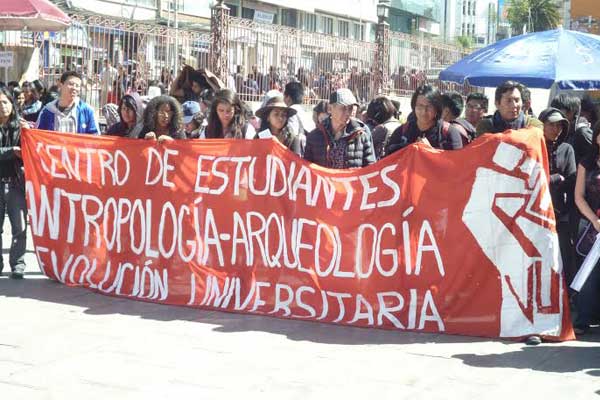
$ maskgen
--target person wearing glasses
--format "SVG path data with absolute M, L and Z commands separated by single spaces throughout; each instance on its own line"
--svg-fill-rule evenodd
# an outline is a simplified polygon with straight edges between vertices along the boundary
M 477 127 L 478 123 L 484 118 L 488 111 L 489 101 L 488 97 L 482 93 L 472 93 L 467 96 L 465 114 L 465 118 L 472 126 Z
M 175 98 L 167 95 L 161 95 L 150 100 L 143 113 L 142 120 L 143 126 L 137 138 L 149 140 L 156 140 L 159 142 L 165 142 L 177 139 L 187 139 L 184 129 L 183 118 L 183 113 L 180 105 Z
M 59 97 L 45 106 L 39 116 L 36 125 L 37 129 L 68 133 L 96 134 L 100 133 L 97 123 L 95 119 L 93 109 L 79 98 L 82 82 L 82 78 L 80 74 L 74 71 L 67 71 L 61 75 L 59 86 Z
M 407 117 L 407 122 L 395 130 L 389 140 L 384 154 L 388 155 L 411 144 L 420 142 L 429 145 L 434 148 L 448 150 L 455 150 L 463 147 L 463 140 L 460 131 L 452 124 L 443 120 L 442 116 L 443 110 L 443 106 L 442 97 L 438 89 L 428 84 L 425 84 L 418 87 L 411 98 L 411 103 L 412 113 Z

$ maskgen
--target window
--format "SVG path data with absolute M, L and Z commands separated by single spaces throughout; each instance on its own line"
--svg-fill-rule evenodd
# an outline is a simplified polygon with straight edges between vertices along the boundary
M 289 9 L 282 9 L 281 12 L 281 25 L 289 26 L 290 27 L 294 27 L 294 28 L 298 26 L 297 24 L 298 16 L 297 10 Z
M 316 32 L 317 24 L 317 20 L 316 16 L 317 15 L 305 13 L 307 14 L 304 14 L 303 23 L 303 28 L 305 31 L 312 32 Z
M 177 7 L 177 11 L 183 11 L 183 1 L 181 0 L 170 0 L 166 2 L 167 8 L 168 11 L 174 12 L 175 10 L 176 5 Z
M 467 4 L 467 15 L 471 15 L 471 3 L 470 0 Z
M 464 15 L 466 15 L 466 0 L 463 0 L 463 4 L 462 13 Z
M 236 5 L 234 5 L 227 3 L 224 4 L 230 9 L 230 16 L 237 17 L 238 15 L 238 6 Z
M 349 37 L 349 23 L 348 21 L 338 20 L 338 35 L 341 37 L 345 37 L 345 38 Z
M 472 6 L 472 15 L 475 16 L 476 14 L 476 3 L 477 2 L 473 1 Z
M 243 7 L 242 8 L 242 16 L 240 17 L 247 19 L 253 19 L 254 17 L 254 10 L 249 8 Z
M 364 41 L 364 29 L 363 25 L 358 23 L 354 23 L 353 26 L 353 35 L 354 39 Z
M 465 36 L 465 23 L 462 23 L 461 32 L 461 36 Z
M 326 34 L 333 35 L 333 19 L 329 17 L 322 16 L 321 19 L 321 27 L 322 33 Z

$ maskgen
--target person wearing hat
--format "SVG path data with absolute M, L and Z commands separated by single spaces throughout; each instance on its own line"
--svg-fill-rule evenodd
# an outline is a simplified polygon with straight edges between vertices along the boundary
M 296 154 L 303 158 L 306 142 L 306 136 L 302 133 L 295 132 L 290 128 L 288 123 L 291 116 L 296 115 L 296 110 L 287 106 L 282 97 L 273 97 L 261 108 L 256 111 L 256 116 L 260 118 L 261 122 L 259 131 L 255 138 L 269 138 L 274 137 Z
M 371 134 L 368 128 L 363 122 L 351 117 L 353 109 L 358 103 L 355 97 L 349 89 L 343 88 L 335 91 L 330 98 L 330 115 L 315 129 L 307 135 L 306 146 L 304 158 L 309 161 L 330 168 L 340 169 L 365 167 L 376 162 L 375 153 Z
M 182 104 L 183 122 L 185 133 L 189 138 L 192 131 L 198 128 L 195 123 L 194 115 L 202 110 L 199 103 L 195 101 L 187 101 Z
M 556 225 L 566 281 L 570 284 L 575 274 L 575 257 L 572 230 L 570 226 L 571 215 L 575 210 L 574 190 L 576 175 L 575 149 L 565 140 L 569 132 L 569 122 L 564 114 L 556 108 L 548 108 L 541 112 L 539 119 L 543 124 L 543 131 L 547 150 L 550 175 L 550 190 L 556 221 Z

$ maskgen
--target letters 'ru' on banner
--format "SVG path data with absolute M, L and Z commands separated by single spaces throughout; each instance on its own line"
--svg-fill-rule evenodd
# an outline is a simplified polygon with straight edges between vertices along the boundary
M 478 336 L 518 338 L 538 333 L 551 340 L 573 339 L 565 288 L 558 259 L 558 242 L 548 188 L 546 151 L 540 131 L 522 131 L 501 135 L 486 135 L 461 151 L 444 152 L 416 144 L 364 169 L 330 170 L 306 163 L 274 140 L 237 141 L 221 140 L 176 141 L 168 144 L 108 137 L 97 138 L 25 129 L 23 139 L 27 199 L 36 255 L 45 274 L 67 285 L 81 285 L 101 293 L 146 301 L 357 326 Z

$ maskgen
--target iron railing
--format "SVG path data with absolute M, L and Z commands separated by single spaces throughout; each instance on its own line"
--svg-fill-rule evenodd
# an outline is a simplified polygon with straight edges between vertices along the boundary
M 66 31 L 57 33 L 5 32 L 0 37 L 0 42 L 6 46 L 22 46 L 34 48 L 39 54 L 39 76 L 49 86 L 56 84 L 62 72 L 73 69 L 84 75 L 82 98 L 98 110 L 107 102 L 117 102 L 124 92 L 134 90 L 146 95 L 149 86 L 161 84 L 167 92 L 174 79 L 173 65 L 189 65 L 199 68 L 211 68 L 213 63 L 210 53 L 213 33 L 184 29 L 176 29 L 160 25 L 112 19 L 107 17 L 71 15 L 73 23 Z M 322 99 L 328 99 L 332 91 L 342 87 L 351 88 L 361 102 L 367 102 L 377 94 L 376 70 L 377 43 L 305 31 L 278 25 L 260 23 L 249 20 L 225 16 L 227 22 L 224 34 L 227 41 L 225 63 L 227 77 L 221 76 L 227 85 L 236 90 L 244 101 L 260 101 L 267 90 L 274 89 L 282 90 L 289 81 L 301 81 L 306 87 L 305 103 L 313 104 Z M 382 89 L 384 93 L 409 96 L 419 84 L 426 82 L 437 84 L 442 90 L 452 89 L 467 93 L 474 90 L 467 86 L 438 82 L 437 77 L 442 69 L 463 57 L 466 53 L 458 47 L 435 42 L 427 38 L 393 32 L 387 38 L 389 45 L 388 86 Z M 111 67 L 105 69 L 104 60 L 109 60 Z

